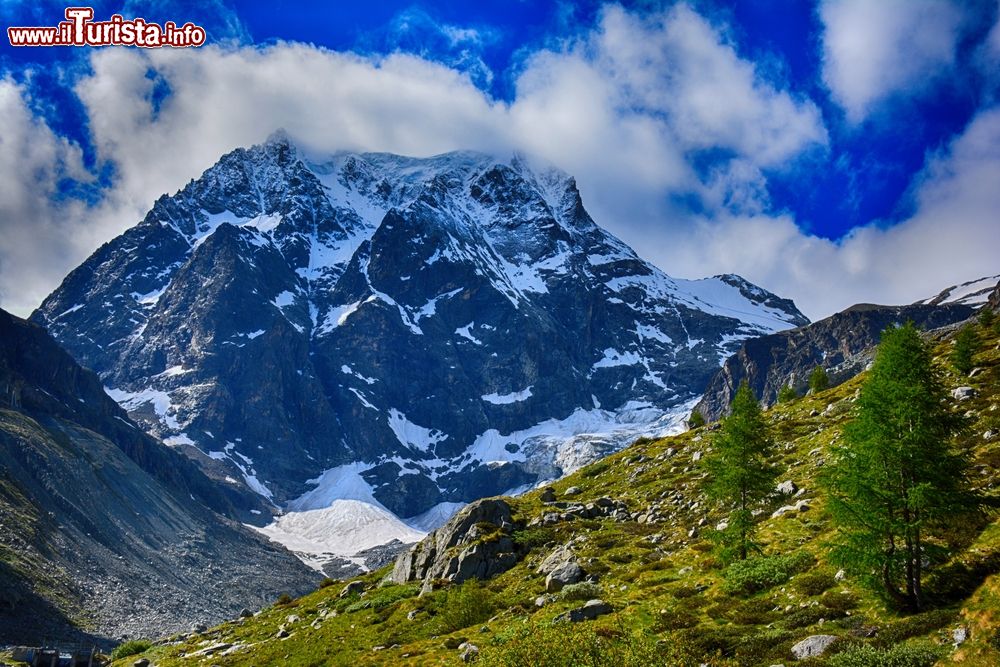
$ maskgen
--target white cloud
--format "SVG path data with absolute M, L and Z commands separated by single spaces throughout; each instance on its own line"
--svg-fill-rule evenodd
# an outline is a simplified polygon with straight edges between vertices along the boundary
M 702 219 L 690 228 L 691 239 L 676 247 L 666 248 L 654 258 L 685 273 L 734 271 L 794 299 L 809 317 L 822 317 L 859 302 L 901 304 L 932 296 L 946 286 L 1000 272 L 1000 221 L 1000 191 L 996 186 L 1000 181 L 1000 107 L 981 112 L 949 147 L 931 158 L 912 188 L 916 212 L 908 220 L 886 229 L 871 225 L 858 229 L 838 243 L 802 234 L 790 216 L 720 216 L 713 220 Z
M 945 0 L 823 0 L 818 11 L 824 27 L 823 40 L 823 79 L 835 99 L 845 110 L 852 123 L 862 120 L 883 100 L 895 94 L 919 92 L 954 64 L 956 46 L 963 26 L 963 13 L 958 4 Z
M 587 206 L 596 219 L 674 275 L 690 277 L 733 271 L 796 300 L 810 316 L 822 315 L 860 300 L 912 301 L 977 272 L 997 272 L 981 240 L 997 233 L 983 221 L 1000 208 L 987 187 L 977 198 L 965 196 L 996 169 L 1000 148 L 974 149 L 993 133 L 994 121 L 985 113 L 950 150 L 933 159 L 914 194 L 919 210 L 912 220 L 888 231 L 862 229 L 839 245 L 801 233 L 791 216 L 767 215 L 767 174 L 812 149 L 824 150 L 827 138 L 819 111 L 810 100 L 770 83 L 753 64 L 741 58 L 724 33 L 683 4 L 643 19 L 616 7 L 607 8 L 595 30 L 560 48 L 540 51 L 524 62 L 511 104 L 491 99 L 475 86 L 469 75 L 413 55 L 371 57 L 329 51 L 302 44 L 153 51 L 102 49 L 91 54 L 91 73 L 77 83 L 99 161 L 114 164 L 116 180 L 103 201 L 90 209 L 55 207 L 48 200 L 51 187 L 15 177 L 24 170 L 17 150 L 0 153 L 4 197 L 25 197 L 39 203 L 35 219 L 63 219 L 55 252 L 33 239 L 21 217 L 5 214 L 0 225 L 40 260 L 29 274 L 0 270 L 3 306 L 26 313 L 97 245 L 136 223 L 160 194 L 177 190 L 231 149 L 256 143 L 280 126 L 314 151 L 377 150 L 424 156 L 464 147 L 489 151 L 526 150 L 558 164 L 577 177 Z M 73 150 L 27 113 L 22 101 L 23 122 L 6 119 L 2 137 L 53 148 L 36 161 L 51 170 L 78 163 Z M 676 197 L 696 198 L 707 213 L 697 218 L 669 202 Z M 721 155 L 708 170 L 695 170 L 691 157 L 705 150 Z M 157 110 L 153 101 L 158 80 L 171 91 Z
M 31 113 L 26 90 L 9 79 L 0 79 L 0 117 L 3 121 L 0 137 L 0 222 L 2 229 L 0 248 L 0 297 L 5 307 L 24 313 L 39 302 L 82 254 L 91 249 L 77 247 L 66 221 L 79 221 L 83 207 L 71 200 L 60 203 L 58 195 L 60 181 L 67 178 L 87 180 L 88 176 L 82 165 L 80 148 L 54 134 L 50 128 Z

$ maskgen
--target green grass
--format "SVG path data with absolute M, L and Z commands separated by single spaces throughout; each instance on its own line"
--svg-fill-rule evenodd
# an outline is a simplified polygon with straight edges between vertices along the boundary
M 770 408 L 766 413 L 778 444 L 774 461 L 803 491 L 811 509 L 771 520 L 770 513 L 789 499 L 776 497 L 763 508 L 758 538 L 765 553 L 745 564 L 725 564 L 716 557 L 711 536 L 725 509 L 706 505 L 699 488 L 704 472 L 691 456 L 709 446 L 711 425 L 666 439 L 639 442 L 552 485 L 561 500 L 570 485 L 582 490 L 572 501 L 586 503 L 607 495 L 637 512 L 657 503 L 667 521 L 650 525 L 606 519 L 568 522 L 517 531 L 514 538 L 529 552 L 517 567 L 487 582 L 442 587 L 420 596 L 416 585 L 379 586 L 389 568 L 365 576 L 366 595 L 339 599 L 340 585 L 328 586 L 298 600 L 292 607 L 271 607 L 256 617 L 229 622 L 202 635 L 160 643 L 144 654 L 160 667 L 202 663 L 187 655 L 220 642 L 242 646 L 229 655 L 211 655 L 205 665 L 279 664 L 294 667 L 329 665 L 461 665 L 458 646 L 467 641 L 479 646 L 482 665 L 747 665 L 792 664 L 791 645 L 812 634 L 832 634 L 841 638 L 831 655 L 798 664 L 813 666 L 862 667 L 872 664 L 907 667 L 956 661 L 975 667 L 1000 663 L 1000 525 L 994 512 L 981 521 L 956 523 L 944 541 L 951 558 L 927 582 L 935 607 L 920 615 L 903 615 L 888 609 L 878 596 L 851 577 L 839 581 L 826 553 L 835 534 L 816 481 L 827 449 L 850 418 L 854 396 L 863 378 L 856 378 L 842 385 Z M 996 333 L 983 336 L 973 363 L 984 370 L 971 378 L 957 376 L 947 363 L 949 340 L 935 340 L 936 352 L 950 385 L 971 384 L 979 394 L 955 408 L 970 414 L 971 428 L 961 444 L 972 466 L 974 483 L 995 499 L 1000 482 L 1000 438 L 985 440 L 982 435 L 1000 416 L 1000 353 Z M 544 577 L 534 571 L 552 547 L 571 540 L 582 568 L 598 580 L 597 588 L 567 589 L 538 608 L 534 600 L 544 593 Z M 553 623 L 555 618 L 594 594 L 611 604 L 615 613 L 581 624 Z M 521 525 L 547 511 L 536 491 L 510 500 Z M 970 639 L 957 650 L 951 648 L 951 631 L 960 625 L 970 628 Z M 286 621 L 292 613 L 302 619 L 291 625 Z M 291 636 L 276 637 L 283 624 Z

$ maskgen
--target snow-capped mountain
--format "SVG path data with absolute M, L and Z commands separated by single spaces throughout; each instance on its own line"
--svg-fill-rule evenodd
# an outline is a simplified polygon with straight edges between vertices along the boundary
M 421 159 L 385 154 L 309 155 L 279 133 L 262 145 L 235 150 L 173 196 L 161 196 L 142 222 L 102 247 L 70 274 L 34 315 L 79 360 L 99 373 L 111 395 L 153 434 L 190 455 L 223 484 L 245 485 L 276 504 L 304 511 L 328 508 L 334 500 L 357 499 L 385 507 L 417 528 L 430 526 L 458 504 L 556 476 L 623 445 L 641 431 L 675 429 L 720 363 L 746 338 L 807 323 L 791 303 L 731 274 L 697 281 L 673 279 L 648 263 L 589 218 L 572 177 L 518 155 L 502 159 L 468 151 Z

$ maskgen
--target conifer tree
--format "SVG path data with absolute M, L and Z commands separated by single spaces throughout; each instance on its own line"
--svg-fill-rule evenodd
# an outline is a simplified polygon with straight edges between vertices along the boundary
M 952 437 L 962 426 L 961 418 L 950 413 L 945 389 L 933 367 L 931 353 L 911 322 L 900 328 L 885 330 L 872 367 L 856 404 L 854 419 L 844 429 L 844 443 L 832 449 L 832 460 L 823 473 L 823 482 L 829 494 L 828 507 L 840 533 L 832 554 L 834 561 L 862 576 L 901 607 L 917 611 L 926 604 L 922 588 L 924 569 L 942 554 L 931 539 L 948 522 L 975 506 L 974 497 L 965 491 L 965 463 L 951 448 Z
M 791 385 L 786 385 L 780 389 L 777 397 L 778 403 L 786 403 L 794 400 L 798 398 L 798 394 Z
M 954 345 L 951 355 L 951 361 L 953 366 L 960 374 L 967 375 L 973 369 L 973 356 L 976 346 L 977 338 L 972 326 L 967 324 L 961 328 L 955 338 Z
M 815 369 L 811 373 L 808 380 L 809 388 L 813 393 L 823 391 L 829 387 L 829 379 L 825 369 L 821 366 L 817 365 Z
M 773 449 L 773 442 L 759 403 L 745 380 L 740 386 L 733 401 L 731 414 L 723 420 L 712 441 L 713 448 L 706 460 L 706 467 L 709 473 L 706 490 L 710 498 L 733 509 L 728 518 L 727 525 L 719 536 L 724 560 L 735 558 L 745 560 L 751 552 L 760 550 L 754 539 L 756 527 L 752 510 L 773 490 L 777 471 L 768 461 Z

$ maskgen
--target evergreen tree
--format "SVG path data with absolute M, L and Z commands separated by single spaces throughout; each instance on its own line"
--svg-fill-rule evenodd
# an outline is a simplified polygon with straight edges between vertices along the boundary
M 950 441 L 963 422 L 948 409 L 947 392 L 933 368 L 930 351 L 911 322 L 904 327 L 885 330 L 870 372 L 855 407 L 855 417 L 844 430 L 844 444 L 832 448 L 832 461 L 823 474 L 823 482 L 829 494 L 828 507 L 840 533 L 832 555 L 835 561 L 865 577 L 900 606 L 918 611 L 925 605 L 922 584 L 924 568 L 943 553 L 930 539 L 961 512 L 968 510 L 973 497 L 965 491 L 965 462 L 951 450 Z
M 688 425 L 690 429 L 695 429 L 704 426 L 706 422 L 703 415 L 697 411 L 693 411 L 688 421 Z
M 786 385 L 779 391 L 777 399 L 779 403 L 786 403 L 794 400 L 798 398 L 798 394 L 791 385 Z
M 756 527 L 752 511 L 774 488 L 777 470 L 767 461 L 773 450 L 773 442 L 759 403 L 745 380 L 740 386 L 733 401 L 731 415 L 723 419 L 712 441 L 713 449 L 705 461 L 708 473 L 706 492 L 711 499 L 734 508 L 728 517 L 727 526 L 719 535 L 724 559 L 737 558 L 744 561 L 751 552 L 760 550 L 754 539 Z
M 822 391 L 829 387 L 829 379 L 825 369 L 821 366 L 817 366 L 811 373 L 808 381 L 809 389 L 814 393 Z
M 996 319 L 995 314 L 992 309 L 987 306 L 985 306 L 980 310 L 978 319 L 980 324 L 984 330 L 989 330 L 993 325 Z
M 967 324 L 961 328 L 955 338 L 954 345 L 951 355 L 951 362 L 955 369 L 962 375 L 967 375 L 973 369 L 973 356 L 977 342 L 977 338 L 972 326 Z

